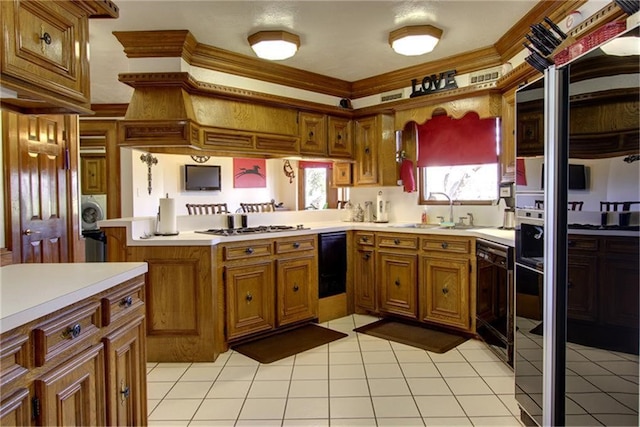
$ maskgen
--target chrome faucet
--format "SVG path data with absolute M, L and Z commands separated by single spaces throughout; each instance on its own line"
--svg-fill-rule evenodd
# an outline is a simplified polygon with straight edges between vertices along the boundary
M 445 196 L 448 199 L 449 203 L 449 222 L 452 223 L 454 222 L 453 218 L 453 200 L 446 193 L 440 192 L 431 192 L 429 195 L 428 199 L 432 199 L 432 196 L 437 194 Z

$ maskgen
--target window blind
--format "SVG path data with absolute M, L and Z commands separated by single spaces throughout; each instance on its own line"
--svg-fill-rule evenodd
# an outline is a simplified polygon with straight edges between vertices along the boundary
M 499 118 L 480 119 L 477 113 L 469 112 L 460 119 L 451 118 L 445 115 L 436 116 L 421 125 L 418 125 L 418 167 L 435 166 L 446 166 L 493 163 L 497 163 L 497 130 L 499 126 Z

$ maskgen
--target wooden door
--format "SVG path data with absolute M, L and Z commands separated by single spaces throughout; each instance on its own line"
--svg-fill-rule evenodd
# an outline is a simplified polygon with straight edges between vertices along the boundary
M 350 186 L 352 183 L 352 178 L 351 163 L 347 162 L 335 162 L 333 166 L 333 182 L 334 186 Z
M 569 250 L 567 292 L 567 317 L 570 319 L 577 319 L 591 321 L 596 321 L 598 316 L 596 305 L 598 270 L 598 260 L 597 256 L 586 254 L 578 255 L 570 249 Z
M 428 257 L 421 257 L 421 267 L 420 290 L 421 297 L 420 316 L 422 320 L 435 322 L 445 325 L 466 329 L 470 327 L 469 308 L 469 260 L 465 259 L 444 258 Z
M 345 158 L 351 158 L 353 154 L 353 148 L 351 127 L 353 123 L 349 119 L 330 116 L 328 118 L 328 152 L 330 157 L 334 158 L 338 157 Z
M 278 326 L 281 326 L 316 317 L 317 313 L 318 289 L 316 285 L 318 275 L 314 255 L 304 256 L 290 259 L 277 260 L 277 277 L 278 311 Z
M 602 320 L 605 324 L 633 328 L 637 329 L 640 322 L 638 303 L 640 297 L 638 277 L 640 277 L 640 267 L 638 263 L 638 252 L 637 239 L 635 239 L 635 249 L 630 249 L 628 254 L 623 255 L 619 253 L 607 253 L 603 259 L 600 274 L 600 299 L 602 307 Z M 631 243 L 634 239 L 629 239 Z
M 101 343 L 88 349 L 48 372 L 34 381 L 35 397 L 39 411 L 39 416 L 36 420 L 37 425 L 59 425 L 90 426 L 101 425 L 105 424 L 104 409 L 105 405 L 104 394 L 105 387 L 104 378 L 104 362 L 103 345 Z
M 144 317 L 140 316 L 137 320 L 131 322 L 104 338 L 106 357 L 106 379 L 107 405 L 106 409 L 107 425 L 124 426 L 145 425 L 147 418 L 146 374 L 144 374 L 146 367 L 146 354 L 144 346 Z
M 375 258 L 373 249 L 361 248 L 356 251 L 354 262 L 354 279 L 355 305 L 360 308 L 371 311 L 377 311 L 377 304 L 375 280 Z
M 0 425 L 5 426 L 27 426 L 31 424 L 31 415 L 29 393 L 29 389 L 22 388 L 8 396 L 3 395 L 0 404 Z
M 300 113 L 299 117 L 300 125 L 300 152 L 303 154 L 307 154 L 326 155 L 327 151 L 326 126 L 326 118 L 324 114 L 306 113 Z
M 275 326 L 275 294 L 273 268 L 273 263 L 270 259 L 245 265 L 225 267 L 225 282 L 227 317 L 227 339 L 232 339 L 258 332 L 272 330 Z
M 415 319 L 417 315 L 417 255 L 413 254 L 392 253 L 386 252 L 378 252 L 378 262 L 380 273 L 380 311 L 384 311 L 391 314 L 397 314 Z
M 64 116 L 29 116 L 19 115 L 19 173 L 20 220 L 21 248 L 21 263 L 52 263 L 66 262 L 70 259 L 68 254 L 66 172 L 69 168 L 69 152 L 64 136 Z

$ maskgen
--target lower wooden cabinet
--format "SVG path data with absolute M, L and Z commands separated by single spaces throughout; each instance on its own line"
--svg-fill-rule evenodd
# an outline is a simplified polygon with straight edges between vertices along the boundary
M 227 267 L 225 271 L 225 285 L 227 298 L 226 302 L 227 314 L 226 318 L 227 328 L 227 339 L 234 339 L 254 333 L 267 331 L 275 328 L 274 307 L 275 303 L 273 265 L 272 260 L 268 259 L 246 265 L 236 265 Z
M 226 317 L 220 320 L 226 327 L 226 341 L 235 341 L 289 325 L 318 318 L 318 306 L 317 235 L 304 235 L 304 236 L 275 239 L 264 239 L 223 244 L 220 251 L 221 286 L 224 290 Z
M 355 304 L 357 308 L 369 311 L 377 311 L 376 283 L 375 266 L 375 252 L 373 248 L 359 247 L 353 257 L 354 273 L 354 282 Z
M 469 261 L 465 259 L 452 259 L 421 256 L 421 284 L 420 292 L 422 296 L 420 308 L 420 316 L 421 320 L 434 322 L 464 329 L 468 329 L 470 320 L 469 307 Z
M 378 257 L 379 269 L 380 311 L 385 313 L 398 315 L 414 319 L 417 318 L 417 255 L 414 253 L 401 253 L 379 252 Z
M 0 425 L 26 426 L 31 425 L 147 425 L 145 305 L 144 276 L 138 276 L 97 295 L 89 297 L 0 335 L 0 388 L 2 399 L 0 403 Z M 124 301 L 122 310 L 114 317 L 84 314 L 91 312 L 99 313 L 106 303 L 117 299 Z M 135 299 L 140 298 L 136 303 L 127 304 Z

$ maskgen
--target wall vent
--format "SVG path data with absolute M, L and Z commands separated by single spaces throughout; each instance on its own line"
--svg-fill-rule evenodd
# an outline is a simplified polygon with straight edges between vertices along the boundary
M 498 80 L 502 76 L 501 67 L 496 67 L 488 69 L 482 70 L 470 73 L 469 79 L 469 83 L 472 85 L 485 83 Z
M 381 102 L 387 102 L 400 99 L 403 97 L 403 93 L 400 89 L 400 91 L 390 92 L 388 92 L 381 94 Z

